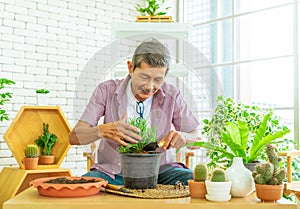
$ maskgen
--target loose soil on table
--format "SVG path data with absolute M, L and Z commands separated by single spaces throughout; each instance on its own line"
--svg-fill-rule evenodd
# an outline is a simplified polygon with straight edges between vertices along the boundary
M 63 177 L 59 177 L 61 178 L 57 178 L 46 181 L 44 183 L 61 184 L 77 184 L 92 183 L 99 182 L 98 180 L 92 179 L 88 179 L 88 180 L 83 178 L 77 179 L 70 179 Z

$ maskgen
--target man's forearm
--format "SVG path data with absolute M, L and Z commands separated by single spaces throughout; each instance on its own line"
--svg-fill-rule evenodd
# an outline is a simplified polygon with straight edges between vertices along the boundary
M 93 127 L 83 127 L 79 126 L 81 127 L 76 127 L 70 132 L 69 136 L 69 140 L 72 145 L 84 145 L 89 144 L 99 139 L 100 138 L 99 134 L 99 130 L 97 126 Z

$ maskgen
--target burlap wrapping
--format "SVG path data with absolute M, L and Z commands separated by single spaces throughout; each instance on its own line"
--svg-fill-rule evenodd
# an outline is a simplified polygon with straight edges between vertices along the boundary
M 186 197 L 190 196 L 190 194 L 187 186 L 184 187 L 182 186 L 179 188 L 172 185 L 162 185 L 158 184 L 156 188 L 152 189 L 127 189 L 133 193 L 126 193 L 109 189 L 105 189 L 106 192 L 124 196 L 140 198 L 149 199 L 166 199 L 175 198 Z

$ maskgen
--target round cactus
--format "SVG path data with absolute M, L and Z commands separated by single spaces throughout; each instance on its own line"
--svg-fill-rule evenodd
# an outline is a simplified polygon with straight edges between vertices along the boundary
M 37 146 L 33 144 L 30 144 L 29 146 L 28 144 L 25 150 L 25 157 L 30 158 L 37 158 L 39 155 L 39 151 Z
M 215 168 L 217 169 L 214 169 L 212 173 L 211 180 L 213 182 L 225 182 L 226 180 L 226 175 L 224 170 L 220 168 Z
M 208 171 L 206 164 L 197 164 L 194 169 L 194 181 L 198 182 L 205 181 L 207 179 Z

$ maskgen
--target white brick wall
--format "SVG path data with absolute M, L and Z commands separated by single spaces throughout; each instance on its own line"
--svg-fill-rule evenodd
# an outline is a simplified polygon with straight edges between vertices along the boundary
M 46 88 L 51 91 L 50 104 L 60 106 L 72 126 L 75 125 L 77 118 L 72 118 L 73 104 L 73 98 L 76 80 L 87 61 L 97 51 L 111 42 L 111 21 L 135 21 L 135 16 L 139 14 L 135 11 L 135 4 L 142 0 L 121 0 L 117 1 L 97 0 L 71 1 L 59 0 L 18 0 L 14 1 L 8 0 L 0 0 L 0 77 L 5 77 L 13 80 L 17 83 L 7 90 L 13 91 L 12 102 L 4 106 L 12 119 L 13 119 L 22 105 L 35 105 L 35 90 L 38 88 Z M 86 172 L 86 161 L 82 156 L 82 152 L 89 149 L 89 146 L 81 147 L 73 146 L 70 150 L 61 167 L 69 167 L 74 175 L 80 175 Z M 5 166 L 16 166 L 17 164 L 3 138 L 4 133 L 10 125 L 12 120 L 0 122 L 0 170 Z

